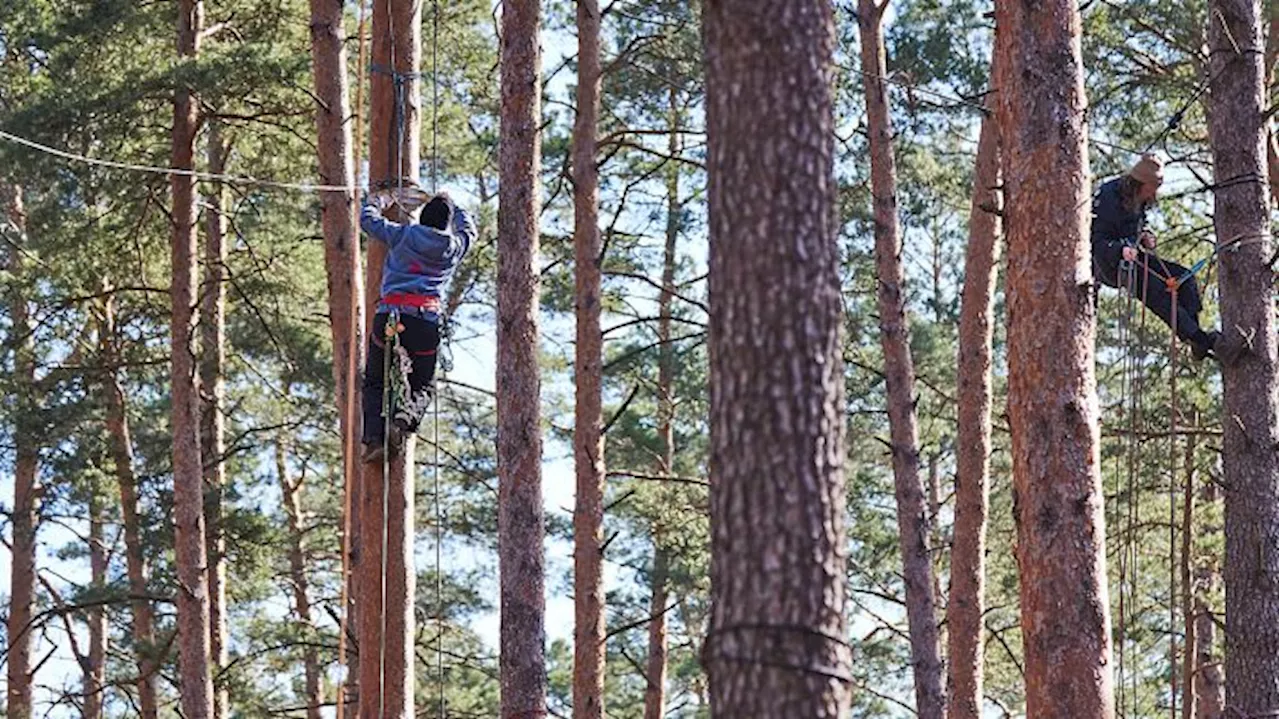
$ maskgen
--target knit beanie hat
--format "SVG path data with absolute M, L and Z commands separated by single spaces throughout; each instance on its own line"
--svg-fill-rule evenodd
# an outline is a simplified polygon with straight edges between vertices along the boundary
M 1144 184 L 1157 185 L 1161 184 L 1163 180 L 1163 162 L 1157 155 L 1149 153 L 1144 155 L 1127 173 L 1136 180 Z

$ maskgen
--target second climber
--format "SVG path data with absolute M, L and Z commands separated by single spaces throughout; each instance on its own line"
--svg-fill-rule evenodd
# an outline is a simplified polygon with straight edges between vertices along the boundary
M 363 427 L 364 461 L 381 461 L 384 443 L 397 452 L 404 436 L 416 432 L 431 402 L 431 390 L 439 347 L 443 292 L 476 236 L 476 227 L 470 215 L 443 192 L 431 198 L 419 211 L 418 222 L 402 224 L 388 220 L 382 215 L 393 199 L 385 193 L 372 194 L 361 212 L 360 224 L 365 233 L 388 246 L 374 323 L 369 339 L 363 384 Z M 395 404 L 389 437 L 382 413 L 387 340 L 394 336 L 407 355 L 411 365 L 405 396 Z M 399 321 L 388 330 L 392 317 Z M 392 367 L 400 360 L 392 356 Z
M 1110 287 L 1126 289 L 1174 329 L 1181 340 L 1191 345 L 1193 356 L 1198 360 L 1211 356 L 1225 360 L 1221 332 L 1203 330 L 1198 322 L 1203 301 L 1195 278 L 1185 267 L 1155 254 L 1156 237 L 1146 226 L 1146 212 L 1154 203 L 1163 179 L 1163 164 L 1157 155 L 1145 154 L 1126 174 L 1102 184 L 1094 198 L 1091 237 L 1094 276 L 1096 280 Z M 1173 294 L 1167 283 L 1170 279 L 1178 282 L 1175 318 Z

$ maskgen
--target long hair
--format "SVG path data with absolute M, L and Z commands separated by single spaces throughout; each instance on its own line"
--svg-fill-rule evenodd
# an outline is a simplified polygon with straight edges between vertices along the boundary
M 1137 213 L 1146 209 L 1147 203 L 1143 202 L 1138 199 L 1138 192 L 1142 183 L 1130 175 L 1126 174 L 1120 178 L 1118 190 L 1122 205 L 1128 212 Z

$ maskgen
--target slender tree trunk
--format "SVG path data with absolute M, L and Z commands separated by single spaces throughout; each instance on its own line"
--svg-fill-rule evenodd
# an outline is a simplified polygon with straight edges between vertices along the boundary
M 667 591 L 669 555 L 659 532 L 655 531 L 653 568 L 650 580 L 651 599 L 649 604 L 648 651 L 646 666 L 646 685 L 644 707 L 644 719 L 662 719 L 664 712 L 668 646 L 667 642 L 668 624 L 666 614 L 668 595 Z
M 598 222 L 599 183 L 596 153 L 600 84 L 600 14 L 597 0 L 577 0 L 578 69 L 577 108 L 573 145 L 576 342 L 575 347 L 575 407 L 574 442 L 576 485 L 574 528 L 574 590 L 575 612 L 573 702 L 573 719 L 600 719 L 603 715 L 605 652 L 604 592 L 602 579 L 604 465 L 601 396 L 602 348 L 601 319 L 601 267 L 603 250 Z
M 665 244 L 658 309 L 659 370 L 658 385 L 659 432 L 662 443 L 662 453 L 658 469 L 661 475 L 674 475 L 675 442 L 674 431 L 674 371 L 675 349 L 672 343 L 672 307 L 675 289 L 676 250 L 681 227 L 680 170 L 678 163 L 671 163 L 666 173 L 667 213 Z M 669 555 L 662 526 L 656 524 L 652 530 L 654 541 L 654 564 L 650 584 L 651 594 L 644 713 L 645 719 L 661 719 L 664 715 L 668 649 L 667 640 L 667 590 Z M 668 155 L 675 157 L 680 151 L 680 111 L 676 89 L 673 85 L 668 91 L 669 115 Z
M 31 658 L 36 549 L 39 493 L 37 482 L 39 431 L 21 425 L 34 415 L 35 354 L 28 304 L 16 281 L 8 294 L 10 318 L 10 340 L 16 390 L 13 405 L 15 451 L 11 565 L 7 634 L 7 683 L 6 706 L 7 716 L 12 719 L 32 719 L 32 667 Z M 26 218 L 20 186 L 0 181 L 0 197 L 8 222 L 16 227 L 20 245 L 25 246 Z M 10 245 L 6 268 L 12 276 L 20 276 L 23 271 L 22 249 Z
M 709 680 L 713 717 L 840 717 L 849 709 L 851 659 L 844 618 L 845 559 L 843 453 L 843 370 L 840 339 L 841 307 L 836 239 L 832 81 L 835 37 L 833 7 L 823 0 L 779 4 L 760 0 L 704 4 L 710 253 L 710 364 L 712 616 L 702 656 Z
M 138 482 L 133 467 L 133 453 L 125 397 L 119 378 L 120 359 L 114 309 L 114 300 L 109 294 L 104 301 L 103 322 L 101 337 L 104 366 L 104 386 L 106 397 L 105 423 L 119 492 L 125 545 L 126 568 L 131 599 L 132 622 L 131 634 L 138 672 L 136 686 L 141 719 L 157 719 L 156 677 L 158 666 L 154 636 L 154 610 L 148 596 L 149 571 L 143 546 L 139 513 Z
M 1195 435 L 1191 434 L 1187 439 L 1184 455 L 1184 475 L 1180 574 L 1184 640 L 1181 690 L 1182 694 L 1181 713 L 1183 719 L 1193 719 L 1197 699 L 1195 678 L 1198 638 L 1194 603 L 1195 591 L 1192 573 L 1195 529 L 1194 524 L 1194 488 L 1196 480 L 1195 461 Z
M 357 615 L 360 625 L 360 719 L 408 719 L 413 717 L 414 618 L 413 605 L 416 575 L 413 570 L 414 466 L 416 436 L 407 437 L 402 451 L 391 459 L 385 479 L 381 461 L 364 465 L 361 478 L 361 513 L 357 571 L 360 581 Z M 417 181 L 420 153 L 420 3 L 409 0 L 374 2 L 371 65 L 383 69 L 372 74 L 370 85 L 370 177 L 372 186 L 395 186 L 399 180 Z M 387 245 L 373 240 L 367 246 L 365 294 L 367 307 L 376 308 Z M 394 205 L 390 217 L 402 222 L 407 220 Z M 366 315 L 365 333 L 369 332 L 375 312 Z
M 1196 719 L 1223 719 L 1225 708 L 1224 684 L 1220 661 L 1215 650 L 1216 622 L 1208 600 L 1220 582 L 1216 556 L 1206 553 L 1198 559 L 1195 569 L 1195 590 L 1194 603 L 1196 644 L 1195 648 L 1196 668 L 1194 677 L 1195 713 Z M 1218 500 L 1217 483 L 1210 481 L 1203 484 L 1201 492 L 1201 502 L 1207 506 L 1215 504 Z M 1215 542 L 1222 530 L 1221 526 L 1204 524 L 1198 528 L 1201 536 Z
M 499 158 L 497 349 L 497 401 L 499 496 L 500 647 L 501 716 L 537 717 L 545 715 L 546 691 L 544 604 L 544 518 L 541 485 L 540 379 L 538 369 L 538 181 L 540 162 L 540 9 L 537 0 L 510 0 L 504 2 L 501 23 L 501 128 Z
M 174 484 L 175 559 L 178 587 L 176 594 L 178 613 L 181 706 L 185 719 L 211 719 L 214 710 L 211 668 L 209 579 L 205 564 L 207 560 L 199 424 L 199 397 L 193 338 L 195 327 L 193 310 L 196 300 L 197 214 L 195 182 L 190 176 L 170 175 L 173 205 L 172 216 L 171 354 L 172 372 L 172 449 Z M 171 167 L 193 170 L 198 117 L 198 104 L 191 89 L 181 86 L 175 93 Z M 177 44 L 180 61 L 190 62 L 197 56 L 202 19 L 201 0 L 179 0 Z
M 1280 712 L 1280 539 L 1280 492 L 1278 488 L 1280 430 L 1277 426 L 1277 339 L 1272 262 L 1275 244 L 1269 223 L 1266 189 L 1264 185 L 1265 96 L 1262 58 L 1256 51 L 1262 45 L 1260 6 L 1258 0 L 1211 0 L 1209 13 L 1210 91 L 1209 136 L 1214 166 L 1214 225 L 1219 247 L 1239 243 L 1230 251 L 1221 252 L 1220 289 L 1224 340 L 1242 348 L 1239 360 L 1223 365 L 1224 430 L 1222 460 L 1225 492 L 1226 702 L 1228 715 L 1263 716 Z
M 100 719 L 103 715 L 103 694 L 105 687 L 106 657 L 108 646 L 108 629 L 105 609 L 101 606 L 88 610 L 87 617 L 89 644 L 84 675 L 83 690 L 84 695 L 81 714 L 84 719 Z M 101 592 L 106 588 L 108 556 L 104 528 L 106 523 L 99 488 L 93 487 L 89 500 L 89 516 L 90 520 L 89 547 L 91 583 L 95 591 Z
M 902 245 L 897 215 L 896 172 L 892 144 L 892 126 L 887 105 L 882 20 L 885 5 L 878 5 L 872 0 L 858 0 L 862 61 L 871 151 L 872 186 L 881 342 L 884 354 L 893 466 L 898 514 L 899 541 L 902 558 L 917 712 L 921 719 L 942 719 L 945 701 L 934 596 L 924 492 L 921 476 L 917 424 L 914 401 L 914 366 L 910 351 L 909 328 L 905 308 L 905 280 L 901 257 Z
M 275 466 L 286 517 L 289 542 L 290 583 L 292 588 L 294 608 L 300 632 L 308 641 L 303 651 L 306 711 L 307 719 L 320 719 L 322 700 L 320 685 L 321 673 L 318 654 L 314 640 L 315 632 L 311 614 L 311 604 L 308 594 L 309 585 L 306 573 L 307 566 L 304 520 L 301 498 L 303 486 L 303 477 L 293 482 L 289 476 L 287 461 L 288 455 L 288 439 L 282 431 L 275 442 Z
M 992 352 L 1000 209 L 998 127 L 993 116 L 982 119 L 969 218 L 969 239 L 966 253 L 965 278 L 961 299 L 957 379 L 958 389 L 955 512 L 947 609 L 948 643 L 948 719 L 978 719 L 982 716 L 984 651 L 982 618 L 984 611 L 986 531 L 991 446 L 992 372 Z
M 356 584 L 350 574 L 351 540 L 358 529 L 357 510 L 360 465 L 358 458 L 361 426 L 359 370 L 363 363 L 363 292 L 356 218 L 354 143 L 348 119 L 349 111 L 344 6 L 342 0 L 311 0 L 311 47 L 315 93 L 319 177 L 321 184 L 353 188 L 346 192 L 325 192 L 321 197 L 330 326 L 334 360 L 333 375 L 342 447 L 344 490 L 342 541 L 342 621 L 339 630 L 339 661 L 349 667 L 342 681 L 353 685 L 355 655 L 346 656 L 347 629 L 354 615 L 353 590 Z M 364 69 L 364 4 L 360 1 L 360 67 Z M 337 703 L 337 718 L 344 719 L 348 694 L 341 688 Z M 360 126 L 358 101 L 356 123 Z M 358 91 L 363 85 L 357 80 Z
M 200 312 L 201 354 L 200 371 L 201 407 L 200 444 L 204 477 L 206 537 L 208 560 L 212 670 L 215 674 L 214 719 L 223 719 L 227 713 L 227 691 L 220 675 L 228 660 L 225 547 L 222 524 L 225 487 L 225 455 L 223 404 L 225 393 L 223 370 L 225 358 L 225 238 L 227 223 L 225 215 L 225 193 L 221 183 L 214 182 L 207 200 L 204 257 L 204 281 Z M 210 173 L 224 174 L 229 148 L 222 135 L 220 123 L 216 120 L 208 123 L 207 158 Z
M 1093 349 L 1096 314 L 1092 300 L 1087 218 L 1089 196 L 1080 18 L 1077 4 L 1071 0 L 1048 0 L 1039 4 L 1007 3 L 997 4 L 997 55 L 1003 179 L 1008 257 L 1009 414 L 1012 433 L 1015 514 L 1028 716 L 1089 719 L 1113 716 L 1109 605 L 1104 552 L 1105 537 L 1099 451 L 1100 442 Z
M 1264 59 L 1265 84 L 1267 88 L 1275 88 L 1280 57 L 1280 13 L 1271 12 L 1266 39 Z M 1280 140 L 1277 136 L 1276 122 L 1273 114 L 1271 119 L 1267 121 L 1267 158 L 1268 178 L 1272 205 L 1280 205 Z

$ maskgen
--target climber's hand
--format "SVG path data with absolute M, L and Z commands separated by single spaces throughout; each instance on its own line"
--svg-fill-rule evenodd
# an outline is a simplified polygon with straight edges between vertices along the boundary
M 1122 256 L 1125 261 L 1134 262 L 1138 257 L 1138 251 L 1136 248 L 1129 246 L 1122 247 Z

